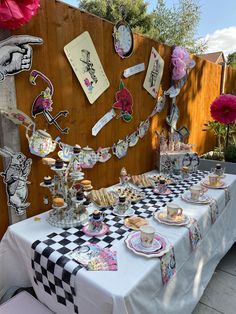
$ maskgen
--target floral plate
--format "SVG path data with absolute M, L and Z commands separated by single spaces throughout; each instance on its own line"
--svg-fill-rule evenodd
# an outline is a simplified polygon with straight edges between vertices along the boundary
M 202 181 L 201 184 L 206 187 L 208 188 L 215 189 L 222 189 L 227 187 L 227 186 L 224 181 L 220 181 L 217 185 L 212 186 L 208 180 L 204 180 L 206 181 Z
M 204 194 L 201 196 L 200 196 L 198 200 L 193 200 L 191 197 L 191 193 L 188 191 L 186 192 L 185 193 L 181 195 L 181 197 L 184 201 L 195 204 L 208 204 L 212 202 L 212 198 L 209 196 Z
M 190 220 L 190 218 L 186 215 L 184 215 L 184 214 L 178 217 L 178 219 L 169 219 L 167 216 L 167 212 L 165 211 L 160 211 L 153 214 L 154 218 L 159 222 L 164 224 L 176 226 L 184 226 L 188 224 Z
M 99 231 L 93 231 L 89 230 L 89 223 L 87 223 L 82 229 L 83 232 L 88 236 L 98 236 L 96 237 L 102 236 L 108 232 L 109 231 L 109 227 L 104 223 L 102 225 L 102 229 Z
M 158 234 L 156 232 L 154 239 L 154 244 L 152 247 L 148 248 L 142 246 L 140 238 L 140 233 L 139 231 L 137 232 L 133 232 L 129 234 L 125 240 L 125 242 L 128 248 L 136 254 L 139 255 L 149 258 L 157 257 L 161 257 L 162 256 L 169 251 L 170 247 L 170 246 L 165 239 Z

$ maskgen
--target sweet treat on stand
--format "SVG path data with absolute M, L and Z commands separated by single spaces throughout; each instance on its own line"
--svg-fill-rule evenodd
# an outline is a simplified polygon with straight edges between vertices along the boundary
M 64 199 L 60 197 L 57 197 L 53 198 L 53 206 L 56 207 L 60 207 L 64 206 L 65 202 L 64 204 Z
M 84 194 L 82 190 L 78 190 L 80 191 L 77 191 L 76 196 L 76 200 L 79 201 L 83 200 L 84 198 Z
M 43 181 L 45 185 L 51 185 L 52 183 L 52 178 L 49 176 L 45 176 Z
M 44 157 L 43 159 L 42 157 L 42 162 L 44 165 L 53 166 L 55 164 L 56 160 L 53 158 L 48 157 Z
M 75 145 L 73 148 L 73 153 L 75 154 L 79 154 L 81 150 L 81 147 L 79 145 Z
M 80 183 L 84 190 L 84 191 L 88 191 L 92 190 L 93 186 L 92 188 L 91 181 L 89 180 L 82 180 Z
M 62 169 L 64 164 L 63 160 L 59 159 L 57 159 L 55 163 L 55 168 L 58 169 Z
M 116 193 L 119 195 L 122 195 L 126 197 L 130 202 L 134 202 L 134 203 L 139 201 L 145 197 L 144 193 L 141 192 L 136 189 L 135 189 L 130 186 L 123 187 L 123 186 L 119 188 L 115 188 L 114 191 Z

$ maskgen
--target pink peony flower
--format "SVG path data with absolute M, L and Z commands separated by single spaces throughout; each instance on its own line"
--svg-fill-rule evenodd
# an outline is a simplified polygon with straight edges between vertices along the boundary
M 235 122 L 236 120 L 236 96 L 229 94 L 224 94 L 226 95 L 221 95 L 214 100 L 210 107 L 211 113 L 212 118 L 217 121 L 224 124 L 230 124 Z
M 37 12 L 40 6 L 39 0 L 1 0 L 0 3 L 0 28 L 14 29 L 18 28 L 26 23 L 30 21 L 30 20 Z
M 190 59 L 189 53 L 188 52 L 186 48 L 180 46 L 176 46 L 173 51 L 171 59 L 173 66 L 172 79 L 175 81 L 177 81 L 183 78 L 186 74 L 187 69 L 190 69 L 194 67 L 195 65 L 195 61 Z

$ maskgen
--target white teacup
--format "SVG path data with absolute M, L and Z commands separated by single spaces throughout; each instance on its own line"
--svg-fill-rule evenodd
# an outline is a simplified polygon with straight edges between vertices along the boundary
M 190 187 L 191 199 L 196 201 L 199 200 L 200 196 L 202 196 L 204 193 L 204 191 L 201 186 L 197 185 L 193 185 L 195 186 Z
M 209 184 L 212 186 L 216 186 L 219 182 L 220 177 L 218 175 L 214 174 L 210 174 L 208 177 L 209 181 Z
M 181 216 L 183 211 L 183 210 L 178 204 L 172 203 L 168 203 L 167 206 L 167 218 L 170 219 L 174 219 L 178 216 Z
M 152 226 L 146 225 L 140 227 L 140 235 L 141 243 L 143 247 L 151 247 L 153 243 L 155 233 L 155 229 Z

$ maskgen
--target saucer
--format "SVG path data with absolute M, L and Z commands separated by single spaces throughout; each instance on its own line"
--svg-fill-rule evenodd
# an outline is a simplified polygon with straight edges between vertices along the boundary
M 113 210 L 112 212 L 113 214 L 121 217 L 132 216 L 133 216 L 135 212 L 133 208 L 128 208 L 128 210 L 125 210 L 127 211 L 123 214 L 118 213 L 116 209 L 117 209 L 117 205 L 116 205 Z
M 190 220 L 188 216 L 183 214 L 175 218 L 176 219 L 171 219 L 167 217 L 167 215 L 166 211 L 160 211 L 153 214 L 154 218 L 160 223 L 161 223 L 169 225 L 180 226 L 184 226 L 188 224 Z
M 109 227 L 104 223 L 102 223 L 102 229 L 99 231 L 93 231 L 89 230 L 89 223 L 87 223 L 82 229 L 83 232 L 88 236 L 97 236 L 97 237 L 105 235 L 109 230 Z
M 195 204 L 207 204 L 211 202 L 212 200 L 212 198 L 207 195 L 203 194 L 204 195 L 200 196 L 198 200 L 195 200 L 191 198 L 191 194 L 190 191 L 189 191 L 185 192 L 185 193 L 181 195 L 181 197 L 184 201 Z
M 169 189 L 167 189 L 164 193 L 160 193 L 158 189 L 154 189 L 153 191 L 155 194 L 164 195 L 168 195 L 172 193 L 173 192 Z
M 145 247 L 141 244 L 140 236 L 140 232 L 139 231 L 137 232 L 133 232 L 129 234 L 125 240 L 128 249 L 129 249 L 136 254 L 139 255 L 149 258 L 162 256 L 169 251 L 170 247 L 170 246 L 165 239 L 158 234 L 156 233 L 154 237 L 153 245 L 149 248 Z
M 63 206 L 54 206 L 52 203 L 52 207 L 55 211 L 55 209 L 63 209 L 67 207 L 67 203 L 65 201 Z
M 43 187 L 49 188 L 54 187 L 54 183 L 53 182 L 50 184 L 45 184 L 43 181 L 42 183 L 41 181 L 40 186 Z
M 51 170 L 55 171 L 56 172 L 61 172 L 66 170 L 67 168 L 68 167 L 64 165 L 62 168 L 56 168 L 55 166 L 51 166 Z
M 203 181 L 202 180 L 201 184 L 206 187 L 214 189 L 218 189 L 225 188 L 226 186 L 224 181 L 221 181 L 216 184 L 218 185 L 210 185 L 210 182 L 207 180 Z

